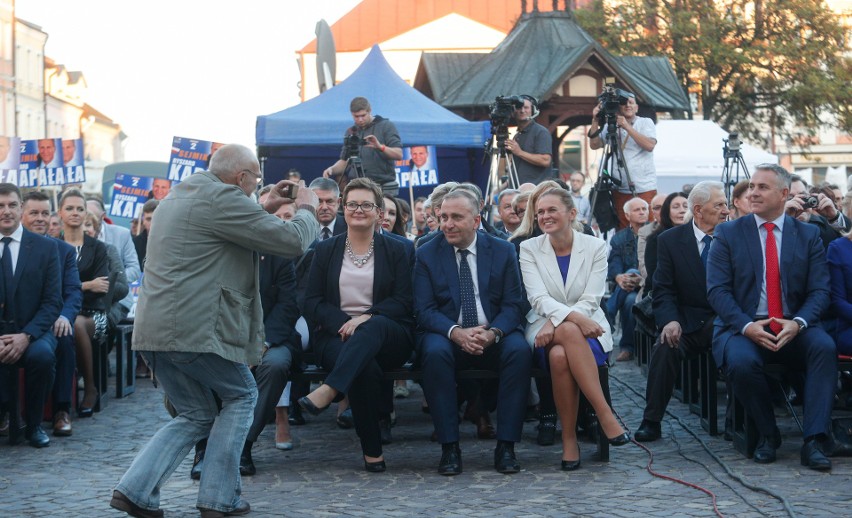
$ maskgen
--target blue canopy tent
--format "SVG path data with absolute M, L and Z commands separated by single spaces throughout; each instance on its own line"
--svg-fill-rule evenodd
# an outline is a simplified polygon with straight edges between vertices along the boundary
M 345 131 L 353 124 L 349 109 L 350 100 L 361 95 L 370 100 L 373 114 L 388 118 L 396 125 L 404 146 L 419 145 L 436 145 L 439 180 L 473 181 L 484 186 L 488 170 L 487 165 L 481 165 L 483 143 L 490 138 L 490 123 L 486 121 L 470 122 L 440 106 L 410 86 L 392 70 L 378 46 L 374 45 L 364 62 L 349 78 L 318 96 L 303 103 L 276 113 L 257 117 L 256 136 L 259 157 L 263 160 L 267 182 L 283 179 L 290 168 L 297 168 L 307 181 L 317 177 L 339 157 Z M 432 187 L 415 188 L 415 195 L 427 195 Z

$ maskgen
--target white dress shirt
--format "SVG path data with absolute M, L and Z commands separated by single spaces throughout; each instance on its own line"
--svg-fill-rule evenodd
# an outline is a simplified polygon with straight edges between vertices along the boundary
M 470 252 L 467 257 L 467 261 L 470 268 L 474 289 L 474 294 L 476 302 L 478 324 L 487 327 L 489 323 L 486 317 L 481 301 L 478 283 L 478 274 L 476 257 L 477 253 L 476 249 L 477 237 L 475 234 L 474 239 L 468 247 L 464 248 Z M 458 252 L 463 249 L 454 246 L 454 254 L 457 266 L 460 267 L 461 256 Z M 455 327 L 460 327 L 462 323 L 462 315 L 460 310 L 456 326 L 452 326 L 449 331 L 447 336 L 449 337 Z
M 8 244 L 11 255 L 12 273 L 14 274 L 16 270 L 16 266 L 19 254 L 23 232 L 23 226 L 19 224 L 16 230 L 9 236 L 13 240 Z M 5 254 L 5 245 L 0 242 L 0 258 L 4 252 Z M 7 237 L 6 235 L 1 237 Z

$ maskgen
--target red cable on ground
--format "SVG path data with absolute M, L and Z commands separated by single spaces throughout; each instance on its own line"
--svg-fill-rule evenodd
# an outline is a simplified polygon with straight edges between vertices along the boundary
M 711 497 L 712 499 L 713 510 L 719 518 L 724 518 L 716 504 L 717 497 L 714 493 L 707 489 L 692 483 L 656 472 L 651 468 L 654 458 L 653 452 L 648 448 L 634 439 L 630 441 L 647 452 L 649 456 L 649 460 L 646 469 L 652 476 L 678 483 L 703 492 Z

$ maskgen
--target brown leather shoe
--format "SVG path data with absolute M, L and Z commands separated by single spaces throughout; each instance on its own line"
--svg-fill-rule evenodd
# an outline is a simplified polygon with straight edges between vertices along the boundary
M 633 359 L 633 353 L 629 351 L 623 351 L 616 357 L 616 361 L 619 362 L 625 361 L 629 361 Z
M 476 425 L 477 425 L 477 438 L 487 440 L 492 440 L 496 439 L 496 433 L 492 424 L 491 424 L 489 415 L 487 413 L 483 413 L 478 417 Z
M 70 416 L 68 412 L 64 411 L 58 411 L 54 417 L 53 424 L 53 436 L 72 436 L 72 429 Z

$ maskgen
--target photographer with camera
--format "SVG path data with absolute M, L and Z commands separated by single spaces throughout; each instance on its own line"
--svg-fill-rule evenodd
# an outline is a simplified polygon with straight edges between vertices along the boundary
M 836 207 L 832 199 L 822 193 L 816 194 L 809 193 L 809 187 L 803 178 L 797 175 L 791 175 L 791 182 L 790 191 L 785 207 L 786 214 L 803 222 L 812 224 L 818 227 L 820 231 L 820 237 L 826 250 L 831 241 L 850 230 L 850 222 Z
M 546 128 L 534 121 L 539 112 L 535 99 L 528 95 L 517 96 L 523 102 L 516 105 L 513 116 L 517 126 L 517 132 L 512 140 L 506 140 L 506 150 L 519 159 L 515 163 L 519 184 L 530 183 L 537 185 L 546 180 L 554 179 L 556 175 L 552 167 L 552 137 Z
M 619 164 L 616 171 L 609 171 L 618 190 L 613 192 L 613 202 L 619 221 L 619 229 L 625 228 L 629 224 L 622 207 L 634 194 L 649 203 L 656 194 L 657 184 L 653 153 L 657 142 L 655 124 L 651 119 L 637 115 L 638 107 L 634 94 L 608 86 L 599 98 L 601 102 L 593 109 L 591 127 L 589 133 L 591 149 L 596 150 L 605 147 L 607 131 L 616 131 L 619 146 L 623 152 L 624 166 Z M 608 121 L 618 128 L 608 128 Z
M 402 144 L 395 125 L 390 121 L 378 115 L 372 116 L 370 102 L 365 97 L 356 97 L 349 103 L 354 125 L 348 129 L 344 137 L 344 144 L 338 161 L 323 171 L 324 178 L 346 174 L 350 180 L 360 175 L 359 170 L 347 171 L 350 160 L 358 159 L 363 166 L 363 175 L 381 186 L 384 194 L 398 195 L 399 190 L 393 161 L 402 159 Z

